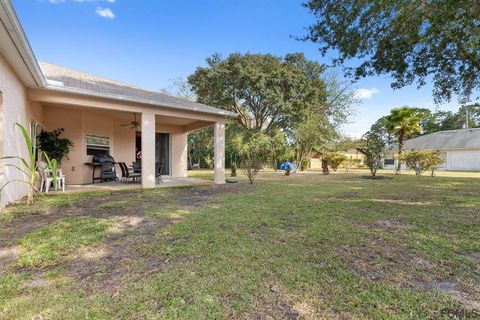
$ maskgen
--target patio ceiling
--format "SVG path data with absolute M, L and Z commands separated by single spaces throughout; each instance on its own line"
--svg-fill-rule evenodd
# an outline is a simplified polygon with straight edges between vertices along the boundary
M 84 110 L 93 113 L 114 118 L 118 123 L 129 123 L 134 120 L 134 114 L 136 114 L 137 121 L 141 122 L 141 114 L 139 113 L 122 111 L 118 110 L 103 109 L 94 107 L 74 106 L 68 106 L 68 109 L 73 110 Z M 179 117 L 156 115 L 155 119 L 157 124 L 163 124 L 171 126 L 180 126 L 184 127 L 186 131 L 195 130 L 213 125 L 213 122 L 201 121 L 194 119 Z M 48 103 L 43 103 L 43 106 L 48 107 L 61 107 L 61 105 L 54 104 Z

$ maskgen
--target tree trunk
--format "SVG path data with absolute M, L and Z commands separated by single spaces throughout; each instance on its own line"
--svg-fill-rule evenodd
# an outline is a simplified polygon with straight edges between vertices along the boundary
M 397 166 L 395 174 L 397 175 L 400 174 L 401 170 L 401 166 L 402 162 L 401 159 L 403 152 L 404 142 L 403 135 L 400 135 L 399 138 L 398 156 L 398 159 Z

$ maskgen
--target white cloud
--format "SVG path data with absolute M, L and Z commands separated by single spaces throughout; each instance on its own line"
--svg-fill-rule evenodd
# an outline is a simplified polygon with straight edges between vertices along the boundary
M 100 16 L 108 19 L 112 19 L 115 18 L 115 14 L 113 12 L 110 8 L 107 8 L 97 7 L 95 13 Z
M 49 0 L 47 1 L 53 4 L 56 4 L 63 3 L 66 1 L 64 0 Z
M 355 93 L 355 98 L 358 99 L 369 99 L 373 97 L 374 95 L 379 93 L 379 90 L 375 88 L 368 89 L 362 88 L 361 89 L 357 89 Z

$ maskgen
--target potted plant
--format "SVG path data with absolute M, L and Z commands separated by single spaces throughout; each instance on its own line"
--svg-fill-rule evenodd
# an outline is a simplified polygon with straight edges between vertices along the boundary
M 56 160 L 57 164 L 61 164 L 62 159 L 66 157 L 70 151 L 70 148 L 73 147 L 73 142 L 69 139 L 64 137 L 60 137 L 64 131 L 63 127 L 59 129 L 56 129 L 50 132 L 48 131 L 42 130 L 38 137 L 38 146 L 44 153 L 48 155 L 49 159 Z

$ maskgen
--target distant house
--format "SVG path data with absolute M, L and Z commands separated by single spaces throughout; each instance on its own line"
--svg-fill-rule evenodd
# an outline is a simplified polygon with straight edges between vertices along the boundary
M 322 167 L 321 162 L 322 154 L 318 152 L 314 152 L 316 153 L 313 153 L 310 159 L 308 168 L 311 169 L 321 169 Z
M 438 151 L 441 157 L 445 159 L 443 166 L 438 170 L 467 171 L 480 171 L 480 128 L 468 129 L 442 131 L 422 136 L 406 141 L 404 150 L 429 150 Z M 395 169 L 397 162 L 395 156 L 398 151 L 398 145 L 392 145 L 387 148 L 384 160 L 384 169 Z
M 322 169 L 322 165 L 321 163 L 322 157 L 322 153 L 318 152 L 316 152 L 311 156 L 309 164 L 309 169 Z M 358 159 L 362 160 L 359 165 L 363 165 L 363 161 L 365 157 L 362 153 L 355 149 L 351 149 L 344 152 L 345 156 L 349 159 Z

